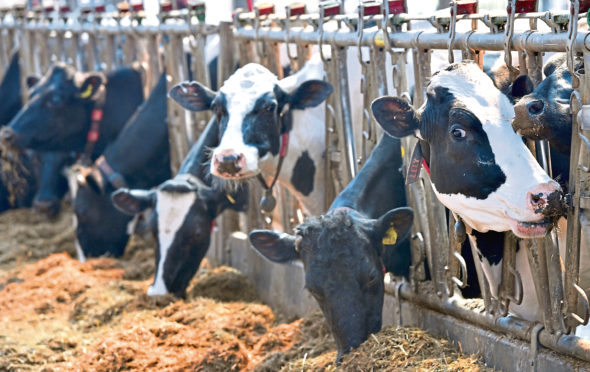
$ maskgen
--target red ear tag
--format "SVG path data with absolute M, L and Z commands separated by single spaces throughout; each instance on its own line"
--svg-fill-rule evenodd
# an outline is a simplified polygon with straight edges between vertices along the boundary
M 382 264 L 382 272 L 384 276 L 386 273 L 386 268 L 384 264 Z
M 212 220 L 210 227 L 210 233 L 212 233 L 215 226 L 215 220 Z
M 91 120 L 96 122 L 100 122 L 102 120 L 103 116 L 103 110 L 101 109 L 94 109 L 91 114 Z
M 424 162 L 421 148 L 418 141 L 412 152 L 412 156 L 411 156 L 409 165 L 406 177 L 406 185 L 412 184 L 418 180 L 420 173 L 421 167 Z

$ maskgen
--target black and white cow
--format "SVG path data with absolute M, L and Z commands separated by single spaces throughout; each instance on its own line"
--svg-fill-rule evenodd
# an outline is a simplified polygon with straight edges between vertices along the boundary
M 383 97 L 374 101 L 372 108 L 374 116 L 386 132 L 395 137 L 415 135 L 420 139 L 419 146 L 430 171 L 430 177 L 435 194 L 440 201 L 473 229 L 481 233 L 489 231 L 511 231 L 520 238 L 543 237 L 553 226 L 553 220 L 548 217 L 562 212 L 549 201 L 561 198 L 561 187 L 542 170 L 521 139 L 512 129 L 511 124 L 514 114 L 514 109 L 508 98 L 495 87 L 491 79 L 473 63 L 456 63 L 433 75 L 427 89 L 427 102 L 417 111 L 401 98 Z M 527 319 L 537 319 L 540 314 L 526 254 L 522 248 L 517 252 L 516 265 L 523 278 L 524 291 L 523 304 L 510 307 L 516 314 Z M 492 295 L 497 295 L 501 278 L 501 253 L 496 249 L 482 249 L 478 244 L 478 234 L 469 234 L 470 243 L 478 249 L 478 257 L 484 273 L 490 284 Z
M 137 69 L 124 67 L 106 75 L 100 72 L 82 73 L 67 65 L 59 63 L 51 68 L 39 82 L 31 81 L 34 85 L 30 91 L 29 100 L 10 122 L 1 132 L 1 138 L 4 143 L 11 146 L 46 151 L 83 152 L 91 129 L 92 115 L 94 109 L 102 109 L 102 114 L 99 122 L 99 132 L 91 134 L 98 137 L 93 150 L 93 158 L 98 157 L 104 150 L 109 142 L 113 141 L 131 116 L 143 101 L 142 74 Z
M 161 184 L 156 190 L 121 189 L 112 194 L 112 200 L 119 209 L 130 215 L 134 215 L 148 208 L 153 208 L 150 222 L 150 226 L 158 243 L 158 250 L 156 256 L 156 271 L 154 281 L 148 290 L 148 295 L 163 295 L 170 292 L 182 298 L 190 281 L 196 272 L 208 249 L 215 218 L 227 208 L 242 211 L 246 208 L 248 199 L 247 184 L 231 192 L 226 191 L 222 185 L 209 186 L 210 176 L 207 165 L 207 150 L 218 141 L 218 126 L 215 118 L 213 118 L 192 148 L 175 177 Z
M 384 256 L 393 256 L 394 274 L 407 275 L 410 264 L 408 234 L 412 223 L 413 215 L 411 208 L 403 208 L 406 204 L 403 177 L 400 173 L 401 161 L 400 141 L 385 135 L 377 145 L 369 158 L 357 175 L 333 202 L 328 213 L 319 217 L 309 218 L 295 229 L 295 234 L 279 233 L 268 230 L 256 230 L 250 233 L 250 242 L 263 256 L 275 262 L 284 263 L 299 259 L 303 262 L 305 273 L 305 286 L 318 302 L 334 336 L 338 349 L 338 360 L 345 353 L 361 344 L 372 333 L 378 332 L 381 327 L 384 289 L 383 282 L 385 271 Z
M 325 107 L 322 103 L 332 91 L 331 85 L 322 80 L 325 74 L 322 61 L 316 55 L 299 72 L 279 81 L 276 76 L 263 66 L 252 63 L 242 67 L 226 80 L 218 92 L 213 92 L 196 82 L 179 84 L 170 91 L 170 96 L 185 108 L 192 111 L 213 110 L 220 125 L 220 140 L 214 147 L 211 159 L 211 175 L 228 180 L 242 180 L 262 174 L 268 183 L 275 175 L 280 157 L 285 156 L 288 146 L 288 156 L 284 157 L 282 167 L 277 179 L 298 199 L 307 214 L 321 214 L 324 203 L 324 173 L 320 169 L 325 153 Z
M 156 186 L 171 177 L 170 168 L 170 153 L 167 120 L 167 95 L 166 75 L 163 73 L 148 99 L 143 103 L 125 126 L 115 141 L 110 144 L 91 169 L 81 169 L 73 204 L 75 215 L 74 220 L 77 236 L 76 243 L 79 259 L 84 261 L 86 257 L 96 257 L 108 253 L 116 257 L 122 255 L 129 238 L 128 224 L 132 217 L 115 208 L 110 197 L 111 193 L 117 189 L 130 187 L 147 189 Z

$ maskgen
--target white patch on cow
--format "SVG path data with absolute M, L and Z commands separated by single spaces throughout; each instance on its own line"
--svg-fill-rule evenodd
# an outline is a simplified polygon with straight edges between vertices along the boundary
M 257 99 L 267 93 L 272 93 L 274 88 L 278 81 L 277 77 L 266 68 L 258 64 L 250 63 L 238 70 L 226 80 L 219 91 L 225 95 L 227 107 L 226 108 L 229 116 L 227 126 L 218 146 L 213 152 L 213 156 L 228 151 L 232 151 L 238 154 L 243 154 L 246 162 L 243 172 L 256 174 L 259 170 L 258 160 L 259 161 L 258 151 L 256 147 L 244 144 L 242 129 L 242 123 L 246 115 L 251 112 Z M 212 174 L 217 174 L 212 161 L 211 170 Z
M 461 68 L 451 71 L 442 71 L 431 79 L 429 91 L 438 86 L 446 87 L 461 102 L 479 118 L 486 133 L 497 164 L 506 176 L 505 183 L 483 200 L 458 194 L 444 194 L 437 191 L 433 183 L 433 187 L 438 198 L 444 205 L 461 216 L 468 225 L 481 232 L 512 230 L 510 219 L 518 221 L 536 221 L 540 219 L 529 206 L 527 199 L 528 192 L 542 185 L 558 186 L 541 168 L 523 143 L 521 138 L 514 133 L 511 124 L 514 113 L 513 107 L 506 96 L 496 89 L 491 79 L 474 64 L 469 64 Z
M 77 257 L 80 262 L 86 262 L 86 258 L 77 237 L 75 239 L 75 246 L 77 254 Z M 73 225 L 75 231 L 78 225 L 77 217 L 74 213 L 73 218 Z
M 71 165 L 73 166 L 64 168 L 63 175 L 66 177 L 71 198 L 71 200 L 75 200 L 78 188 L 78 183 L 77 178 L 80 173 L 80 166 L 76 165 Z
M 166 260 L 169 249 L 178 231 L 182 225 L 190 209 L 193 205 L 197 196 L 195 192 L 183 193 L 175 193 L 162 191 L 158 190 L 157 197 L 156 209 L 158 221 L 158 239 L 160 256 L 155 276 L 154 283 L 149 288 L 147 293 L 149 296 L 158 295 L 163 295 L 169 292 L 164 281 L 164 264 Z

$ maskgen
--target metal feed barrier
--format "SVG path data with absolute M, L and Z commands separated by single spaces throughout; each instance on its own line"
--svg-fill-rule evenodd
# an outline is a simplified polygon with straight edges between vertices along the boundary
M 44 73 L 53 61 L 65 61 L 83 71 L 110 70 L 139 60 L 146 68 L 146 94 L 150 91 L 165 66 L 173 84 L 189 78 L 208 84 L 210 80 L 203 51 L 207 36 L 218 33 L 220 38 L 218 81 L 222 81 L 231 74 L 237 63 L 260 62 L 280 77 L 283 73 L 280 56 L 286 52 L 292 71 L 301 68 L 314 49 L 319 49 L 334 91 L 326 105 L 326 175 L 327 207 L 333 198 L 354 176 L 379 138 L 381 130 L 370 114 L 370 103 L 374 98 L 387 94 L 409 96 L 409 84 L 415 84 L 413 104 L 419 107 L 425 100 L 424 91 L 431 74 L 431 50 L 448 51 L 449 62 L 454 61 L 456 50 L 463 58 L 476 61 L 481 67 L 485 51 L 504 51 L 512 78 L 527 73 L 536 85 L 541 80 L 542 56 L 543 52 L 565 52 L 568 56 L 568 67 L 576 75 L 571 103 L 574 122 L 566 255 L 563 270 L 555 235 L 521 242 L 528 251 L 539 301 L 543 306 L 543 322 L 536 324 L 507 315 L 509 303 L 522 300 L 522 286 L 519 273 L 515 269 L 515 236 L 506 233 L 503 266 L 503 278 L 498 296 L 493 297 L 488 284 L 478 268 L 478 277 L 482 290 L 484 311 L 469 310 L 464 301 L 452 296 L 466 281 L 465 263 L 460 248 L 465 236 L 465 226 L 451 214 L 448 219 L 444 208 L 435 197 L 429 179 L 424 174 L 406 189 L 409 203 L 416 212 L 412 237 L 412 263 L 409 283 L 386 277 L 386 291 L 395 305 L 385 308 L 396 310 L 383 314 L 399 324 L 409 324 L 408 305 L 442 324 L 464 325 L 467 333 L 489 338 L 494 350 L 502 345 L 497 335 L 506 335 L 529 344 L 526 360 L 534 368 L 538 367 L 538 345 L 590 363 L 590 343 L 571 334 L 577 326 L 588 322 L 589 308 L 587 296 L 578 284 L 580 261 L 580 230 L 590 231 L 587 224 L 590 205 L 590 76 L 573 71 L 573 58 L 582 56 L 585 66 L 590 69 L 590 39 L 587 31 L 578 30 L 578 20 L 586 19 L 589 1 L 571 1 L 569 12 L 537 12 L 536 1 L 509 0 L 507 11 L 480 13 L 476 1 L 468 0 L 452 3 L 451 9 L 426 18 L 408 15 L 406 1 L 363 2 L 356 14 L 344 15 L 339 2 L 322 2 L 317 14 L 308 14 L 304 4 L 294 4 L 286 8 L 287 17 L 275 16 L 273 4 L 256 6 L 252 12 L 236 12 L 233 22 L 212 26 L 204 23 L 202 3 L 189 4 L 187 9 L 178 10 L 164 3 L 156 24 L 148 24 L 141 4 L 132 2 L 128 8 L 110 12 L 100 5 L 71 11 L 67 7 L 0 9 L 0 67 L 7 67 L 11 52 L 18 47 L 23 75 Z M 260 188 L 252 187 L 251 207 L 247 216 L 228 211 L 219 219 L 211 253 L 219 263 L 236 264 L 236 255 L 226 244 L 232 231 L 248 231 L 271 221 L 259 213 Z M 207 114 L 190 114 L 169 100 L 168 118 L 171 142 L 172 170 L 176 171 L 188 149 L 208 119 Z M 286 230 L 299 222 L 301 215 L 285 190 L 278 190 L 278 220 Z M 548 144 L 541 142 L 528 144 L 547 171 L 551 172 Z M 349 78 L 349 55 L 352 51 L 361 67 L 361 76 Z M 362 118 L 352 117 L 350 97 L 362 96 Z M 423 292 L 426 264 L 432 274 L 431 290 Z M 416 140 L 408 137 L 402 141 L 405 154 L 410 154 Z M 350 78 L 360 78 L 361 92 L 350 92 Z M 528 19 L 529 30 L 516 32 L 514 24 Z M 412 26 L 425 20 L 433 27 L 429 30 L 414 30 Z M 413 62 L 413 81 L 409 82 L 406 72 L 410 54 Z M 513 67 L 511 50 L 518 53 L 518 68 Z M 537 31 L 539 23 L 547 24 L 549 31 Z M 460 31 L 457 25 L 470 25 L 467 31 Z M 189 44 L 190 65 L 184 52 Z M 409 166 L 409 156 L 404 156 L 405 168 Z M 358 118 L 361 128 L 354 128 Z
M 569 12 L 538 12 L 536 2 L 510 0 L 506 11 L 479 13 L 477 0 L 452 2 L 450 10 L 428 17 L 409 16 L 405 1 L 365 2 L 359 6 L 358 14 L 342 14 L 340 2 L 321 3 L 318 14 L 306 14 L 302 4 L 287 8 L 287 17 L 275 16 L 272 6 L 256 7 L 253 12 L 237 13 L 233 23 L 235 40 L 240 44 L 240 61 L 257 61 L 279 73 L 279 44 L 286 44 L 292 66 L 301 66 L 301 56 L 308 56 L 311 45 L 318 46 L 335 92 L 328 102 L 326 125 L 327 141 L 326 170 L 335 183 L 327 186 L 336 193 L 350 181 L 376 142 L 381 131 L 369 114 L 369 103 L 376 97 L 386 94 L 408 95 L 408 83 L 405 77 L 407 54 L 413 55 L 415 92 L 413 106 L 420 107 L 425 99 L 425 89 L 431 73 L 430 58 L 432 49 L 448 51 L 449 64 L 454 61 L 454 51 L 460 51 L 462 58 L 476 61 L 482 67 L 484 51 L 503 51 L 512 80 L 521 74 L 528 74 L 536 85 L 541 81 L 542 56 L 544 52 L 567 52 L 569 69 L 575 76 L 571 105 L 574 121 L 567 238 L 565 264 L 560 259 L 556 232 L 544 238 L 523 240 L 518 243 L 527 250 L 538 299 L 543 309 L 543 322 L 536 324 L 507 315 L 509 304 L 522 301 L 522 281 L 515 267 L 516 238 L 509 232 L 505 238 L 502 282 L 498 295 L 494 297 L 478 266 L 478 276 L 483 296 L 484 311 L 467 310 L 462 300 L 452 297 L 455 290 L 467 283 L 465 261 L 461 255 L 461 244 L 466 237 L 464 224 L 451 214 L 448 224 L 445 209 L 436 199 L 428 178 L 423 173 L 420 180 L 406 188 L 409 203 L 416 211 L 412 243 L 412 263 L 410 284 L 387 278 L 386 291 L 399 299 L 458 318 L 480 328 L 506 334 L 531 343 L 531 365 L 534 369 L 538 345 L 590 363 L 590 342 L 572 335 L 577 326 L 588 323 L 589 307 L 587 295 L 578 284 L 580 261 L 580 230 L 589 232 L 587 221 L 590 205 L 590 76 L 573 70 L 574 58 L 583 57 L 586 68 L 590 68 L 590 39 L 587 31 L 578 31 L 578 20 L 585 22 L 590 1 L 571 1 Z M 361 91 L 363 99 L 362 143 L 355 147 L 353 122 L 350 111 L 346 53 L 349 48 L 356 48 L 361 66 Z M 547 172 L 551 173 L 549 148 L 545 141 L 529 142 L 529 147 Z M 426 263 L 432 276 L 433 291 L 425 293 L 420 291 Z M 411 26 L 417 21 L 428 21 L 433 27 L 428 31 L 414 31 Z M 404 152 L 409 155 L 416 139 L 403 139 Z M 515 31 L 515 22 L 529 21 L 528 31 Z M 471 24 L 469 31 L 457 31 L 457 24 Z M 388 92 L 387 79 L 392 79 L 395 91 Z M 548 25 L 548 31 L 538 31 L 538 23 Z M 518 65 L 512 61 L 512 51 L 518 52 Z M 404 159 L 406 169 L 409 159 L 407 155 Z

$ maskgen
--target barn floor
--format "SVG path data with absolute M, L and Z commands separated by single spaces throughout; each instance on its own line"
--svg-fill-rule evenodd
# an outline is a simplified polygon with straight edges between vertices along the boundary
M 155 299 L 145 295 L 154 271 L 154 241 L 134 236 L 123 259 L 102 258 L 83 263 L 71 258 L 75 251 L 71 212 L 66 209 L 56 221 L 49 222 L 27 210 L 10 211 L 0 216 L 0 371 L 39 371 L 94 370 L 105 371 L 138 370 L 177 371 L 183 370 L 214 371 L 248 370 L 265 371 L 337 370 L 354 371 L 366 370 L 471 371 L 488 370 L 476 357 L 462 355 L 446 341 L 434 338 L 420 330 L 409 328 L 386 328 L 344 359 L 339 369 L 333 363 L 335 357 L 334 344 L 321 315 L 316 314 L 304 319 L 279 320 L 269 307 L 258 302 L 254 288 L 240 272 L 227 267 L 212 268 L 205 262 L 190 286 L 186 301 L 167 297 Z

